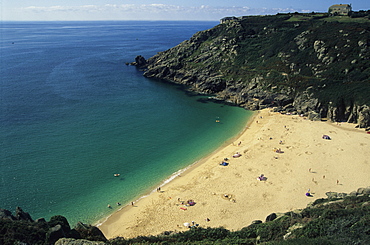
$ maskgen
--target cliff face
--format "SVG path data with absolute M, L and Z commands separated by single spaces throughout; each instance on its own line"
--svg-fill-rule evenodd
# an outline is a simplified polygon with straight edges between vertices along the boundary
M 166 51 L 161 52 L 147 60 L 141 58 L 137 60 L 137 65 L 146 69 L 144 75 L 186 85 L 192 90 L 203 93 L 212 94 L 218 99 L 226 100 L 251 110 L 274 107 L 279 111 L 309 115 L 313 119 L 327 118 L 333 121 L 346 121 L 359 124 L 360 127 L 370 127 L 370 20 L 365 18 L 333 17 L 297 14 L 293 15 L 287 14 L 272 16 L 251 16 L 218 25 L 211 29 L 196 33 L 193 37 Z

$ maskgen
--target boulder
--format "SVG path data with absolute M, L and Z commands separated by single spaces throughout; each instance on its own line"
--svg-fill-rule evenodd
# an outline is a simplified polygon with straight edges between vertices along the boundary
M 139 68 L 143 68 L 147 66 L 147 62 L 145 58 L 142 56 L 140 55 L 135 57 L 135 62 L 132 62 L 131 65 L 134 65 L 138 67 Z
M 107 241 L 106 237 L 104 235 L 99 228 L 89 225 L 81 223 L 83 222 L 78 222 L 75 228 L 73 229 L 75 230 L 80 234 L 83 239 L 86 239 L 92 241 Z
M 360 127 L 361 128 L 365 128 L 369 126 L 370 126 L 370 107 L 365 105 L 361 107 L 358 113 L 358 123 Z
M 327 195 L 328 199 L 333 199 L 338 197 L 338 193 L 336 192 L 326 192 L 325 194 Z
M 361 195 L 364 194 L 364 188 L 358 188 L 357 191 L 357 195 Z
M 344 198 L 349 194 L 345 193 L 338 193 L 337 196 L 339 198 Z
M 349 196 L 353 196 L 351 197 L 356 196 L 357 196 L 357 191 L 353 191 L 349 193 Z
M 33 219 L 31 217 L 29 213 L 23 211 L 20 207 L 16 207 L 16 212 L 15 216 L 17 220 L 20 220 L 33 222 Z
M 16 220 L 16 219 L 9 210 L 4 209 L 0 209 L 0 219 Z
M 316 112 L 312 111 L 311 110 L 308 114 L 308 119 L 312 121 L 320 121 L 321 119 L 320 114 Z
M 65 234 L 68 234 L 71 230 L 70 226 L 67 220 L 64 216 L 58 215 L 56 215 L 51 217 L 49 222 L 48 223 L 49 226 L 52 227 L 57 226 L 55 225 L 60 225 L 62 229 Z
M 65 238 L 61 238 L 54 244 L 57 245 L 103 245 L 107 244 L 105 242 L 97 241 L 90 241 L 82 239 Z
M 46 220 L 43 218 L 39 218 L 34 221 L 37 223 L 46 223 Z
M 46 244 L 53 244 L 61 238 L 65 237 L 65 234 L 63 230 L 61 225 L 59 224 L 55 226 L 51 228 L 50 228 L 46 235 Z
M 265 222 L 267 222 L 275 220 L 277 217 L 276 213 L 271 213 L 271 214 L 267 216 Z
M 256 220 L 252 221 L 252 224 L 259 224 L 264 223 L 260 220 Z
M 364 187 L 363 194 L 368 195 L 370 194 L 370 187 L 366 187 L 365 189 Z

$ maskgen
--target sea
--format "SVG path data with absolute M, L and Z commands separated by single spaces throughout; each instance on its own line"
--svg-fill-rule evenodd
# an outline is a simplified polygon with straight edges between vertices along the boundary
M 135 201 L 168 182 L 188 167 L 225 144 L 243 130 L 252 113 L 241 108 L 209 100 L 209 96 L 187 92 L 186 87 L 144 77 L 142 71 L 125 63 L 133 61 L 138 54 L 147 58 L 177 45 L 197 32 L 214 27 L 218 22 L 184 21 L 146 21 L 4 22 L 0 23 L 0 170 L 0 208 L 14 212 L 18 205 L 34 219 L 41 218 L 49 219 L 55 215 L 65 216 L 73 227 L 77 222 L 97 224 L 113 213 L 131 202 Z

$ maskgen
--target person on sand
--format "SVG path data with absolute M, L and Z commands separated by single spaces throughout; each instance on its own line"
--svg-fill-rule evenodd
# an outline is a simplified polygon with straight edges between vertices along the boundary
M 264 174 L 262 174 L 256 179 L 260 181 L 266 180 L 266 176 L 265 178 Z
M 242 155 L 238 152 L 236 152 L 233 156 L 233 158 L 237 158 L 241 156 Z

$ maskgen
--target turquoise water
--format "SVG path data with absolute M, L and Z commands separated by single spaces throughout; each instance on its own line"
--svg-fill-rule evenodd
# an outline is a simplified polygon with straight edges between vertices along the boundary
M 124 65 L 139 54 L 148 57 L 174 46 L 188 38 L 197 31 L 208 29 L 217 24 L 212 22 L 1 22 L 1 111 L 0 192 L 1 198 L 0 207 L 14 211 L 16 206 L 20 206 L 34 218 L 43 217 L 47 219 L 56 214 L 65 215 L 72 225 L 79 221 L 93 224 L 118 209 L 115 203 L 129 203 L 159 185 L 173 173 L 193 163 L 211 152 L 242 130 L 251 113 L 240 108 L 211 102 L 206 97 L 185 92 L 184 87 L 145 78 L 135 67 Z M 114 173 L 119 173 L 120 177 L 114 177 Z M 112 205 L 112 209 L 107 208 L 108 203 Z

